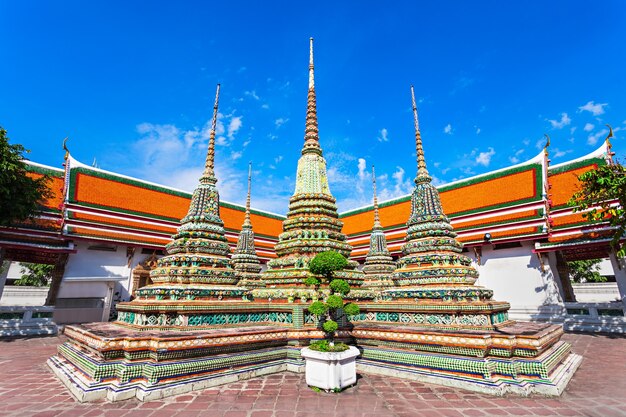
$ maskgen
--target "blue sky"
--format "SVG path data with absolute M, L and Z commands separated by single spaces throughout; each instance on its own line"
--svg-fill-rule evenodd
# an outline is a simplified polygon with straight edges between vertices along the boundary
M 626 153 L 626 1 L 434 2 L 401 1 L 307 2 L 80 2 L 4 1 L 0 2 L 0 125 L 7 129 L 11 140 L 31 150 L 30 160 L 60 168 L 62 160 L 61 140 L 67 135 L 73 157 L 89 165 L 95 160 L 100 168 L 192 191 L 203 165 L 216 83 L 222 83 L 217 161 L 218 186 L 223 200 L 244 203 L 248 160 L 253 162 L 253 207 L 285 213 L 303 140 L 306 103 L 309 36 L 315 37 L 316 86 L 321 144 L 328 162 L 330 186 L 341 211 L 371 203 L 370 166 L 375 163 L 381 199 L 409 194 L 416 169 L 409 87 L 414 84 L 420 112 L 420 125 L 430 172 L 439 184 L 508 166 L 535 157 L 544 142 L 544 132 L 552 136 L 551 159 L 553 164 L 582 156 L 597 148 L 606 135 L 605 122 L 615 127 L 614 149 L 620 159 Z

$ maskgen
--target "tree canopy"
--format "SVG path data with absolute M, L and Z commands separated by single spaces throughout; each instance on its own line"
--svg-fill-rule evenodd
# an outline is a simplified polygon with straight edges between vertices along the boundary
M 40 264 L 36 263 L 20 263 L 21 270 L 20 271 L 22 275 L 20 279 L 16 280 L 14 284 L 18 286 L 35 286 L 39 287 L 48 286 L 51 280 L 51 275 L 55 265 Z
M 0 127 L 0 226 L 9 226 L 27 219 L 33 216 L 40 206 L 41 202 L 52 195 L 48 187 L 49 177 L 45 176 L 34 178 L 28 176 L 23 154 L 30 152 L 21 145 L 9 143 L 6 130 Z
M 599 273 L 601 259 L 592 259 L 590 260 L 585 260 L 571 261 L 567 262 L 569 270 L 570 280 L 575 283 L 598 282 L 606 282 L 607 278 Z
M 607 220 L 614 229 L 612 241 L 612 245 L 617 252 L 618 256 L 622 257 L 626 256 L 626 246 L 620 242 L 626 235 L 626 168 L 619 163 L 610 164 L 588 171 L 579 176 L 581 187 L 570 199 L 569 204 L 574 207 L 574 212 L 581 212 L 582 217 L 590 221 L 596 221 Z

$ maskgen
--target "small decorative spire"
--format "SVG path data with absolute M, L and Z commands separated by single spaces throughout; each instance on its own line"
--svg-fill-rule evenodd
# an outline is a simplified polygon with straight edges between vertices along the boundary
M 544 136 L 546 139 L 546 143 L 544 147 L 544 151 L 547 151 L 547 149 L 550 145 L 551 143 L 551 139 L 549 135 L 548 134 L 544 134 Z
M 372 173 L 373 189 L 373 193 L 374 215 L 374 229 L 378 229 L 381 228 L 380 220 L 379 216 L 378 203 L 377 197 L 376 182 L 375 168 L 373 164 L 372 167 Z
M 309 73 L 309 83 L 308 87 L 309 89 L 314 88 L 314 68 L 313 41 L 313 37 L 311 37 L 310 40 L 310 52 Z
M 219 82 L 217 85 L 215 101 L 210 134 L 208 151 L 205 163 L 205 168 L 201 180 L 205 178 L 210 179 L 215 183 L 218 180 L 215 177 L 214 168 L 215 146 L 216 125 L 217 121 L 218 107 L 220 87 Z
M 415 137 L 416 145 L 417 164 L 417 168 L 418 168 L 416 181 L 423 180 L 419 182 L 430 181 L 431 179 L 427 170 L 426 165 L 424 154 L 419 126 L 418 114 L 416 104 L 413 85 L 411 85 L 412 107 L 414 118 Z
M 252 164 L 253 163 L 249 162 L 248 184 L 248 188 L 246 202 L 245 218 L 243 226 L 246 227 L 246 226 L 250 226 L 251 228 L 250 212 L 251 190 L 251 174 L 252 170 L 251 169 Z
M 309 80 L 307 103 L 307 109 L 305 127 L 305 142 L 302 150 L 302 154 L 313 153 L 320 155 L 323 153 L 319 144 L 319 136 L 316 106 L 316 98 L 314 78 L 313 44 L 313 39 L 311 36 L 310 42 Z

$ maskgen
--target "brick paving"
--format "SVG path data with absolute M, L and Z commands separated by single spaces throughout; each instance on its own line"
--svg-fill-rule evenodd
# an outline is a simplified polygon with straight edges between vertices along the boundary
M 356 386 L 338 394 L 315 392 L 306 386 L 303 374 L 283 373 L 145 403 L 134 400 L 114 403 L 105 402 L 84 404 L 77 403 L 48 369 L 45 362 L 63 340 L 62 336 L 54 337 L 15 339 L 0 339 L 0 417 L 79 417 L 273 417 L 328 417 L 336 415 L 345 417 L 410 416 L 454 417 L 475 416 L 626 416 L 626 337 L 583 334 L 566 334 L 563 339 L 573 344 L 574 352 L 584 355 L 584 361 L 564 394 L 559 398 L 548 398 L 537 396 L 526 398 L 514 396 L 496 397 L 388 377 L 362 374 Z

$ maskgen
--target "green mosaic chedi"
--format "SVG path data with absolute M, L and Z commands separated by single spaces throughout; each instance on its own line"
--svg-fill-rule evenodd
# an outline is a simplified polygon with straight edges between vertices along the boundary
M 343 223 L 338 218 L 336 202 L 329 189 L 325 160 L 320 146 L 317 117 L 313 56 L 313 42 L 311 38 L 310 45 L 309 83 L 304 143 L 297 168 L 296 185 L 294 195 L 290 198 L 287 218 L 283 223 L 283 232 L 279 236 L 279 242 L 274 246 L 277 258 L 268 263 L 269 269 L 262 275 L 266 286 L 286 286 L 293 287 L 304 286 L 304 280 L 309 276 L 308 263 L 317 253 L 334 250 L 347 258 L 353 249 L 347 242 L 347 237 L 342 232 Z M 363 274 L 356 270 L 357 263 L 350 260 L 348 269 L 336 274 L 349 281 L 353 285 L 361 285 L 363 281 Z M 255 292 L 255 298 L 272 296 L 269 292 Z
M 417 161 L 417 173 L 414 190 L 411 197 L 411 213 L 407 223 L 407 237 L 402 249 L 403 256 L 398 260 L 398 268 L 393 275 L 394 283 L 402 289 L 389 291 L 392 296 L 405 298 L 410 292 L 408 286 L 415 289 L 413 297 L 465 301 L 475 301 L 491 299 L 492 291 L 473 286 L 479 274 L 471 264 L 471 258 L 461 254 L 463 245 L 458 242 L 450 221 L 443 211 L 438 190 L 433 184 L 426 166 L 413 87 L 411 87 Z
M 241 231 L 239 235 L 237 245 L 232 257 L 232 264 L 239 279 L 238 285 L 248 288 L 254 288 L 263 287 L 264 285 L 260 278 L 260 274 L 261 266 L 259 258 L 256 253 L 254 241 L 254 233 L 250 217 L 251 183 L 251 165 L 250 163 L 248 177 L 248 188 L 244 221 Z
M 235 286 L 239 279 L 230 263 L 230 250 L 225 234 L 223 222 L 220 217 L 219 194 L 216 186 L 217 180 L 214 169 L 216 123 L 219 97 L 219 84 L 217 89 L 207 155 L 203 173 L 193 194 L 187 215 L 181 220 L 181 224 L 171 242 L 166 245 L 167 255 L 158 260 L 157 266 L 149 273 L 153 284 L 137 290 L 137 301 L 146 299 L 167 300 L 223 299 L 233 297 L 240 300 L 246 291 Z M 126 308 L 120 304 L 120 312 Z
M 363 267 L 363 271 L 366 275 L 366 281 L 365 285 L 369 287 L 391 287 L 394 285 L 390 277 L 391 273 L 396 269 L 396 264 L 388 250 L 386 238 L 380 221 L 377 196 L 376 191 L 376 178 L 374 166 L 372 169 L 373 192 L 374 212 L 374 225 L 371 232 L 369 250 Z

